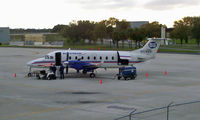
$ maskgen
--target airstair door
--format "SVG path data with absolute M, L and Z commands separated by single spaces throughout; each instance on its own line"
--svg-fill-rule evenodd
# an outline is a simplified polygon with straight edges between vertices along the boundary
M 55 61 L 56 65 L 55 63 L 56 66 L 60 66 L 62 61 L 61 62 L 62 59 L 61 52 L 57 52 L 56 54 L 55 52 Z
M 118 65 L 128 65 L 129 64 L 130 56 L 126 54 L 122 54 L 124 53 L 122 52 L 117 51 L 118 59 Z

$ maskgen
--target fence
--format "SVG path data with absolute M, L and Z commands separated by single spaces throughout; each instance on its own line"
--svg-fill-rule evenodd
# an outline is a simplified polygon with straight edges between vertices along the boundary
M 115 120 L 178 120 L 188 120 L 190 119 L 195 120 L 199 120 L 200 116 L 200 101 L 191 101 L 193 102 L 188 102 L 177 104 L 175 104 L 172 102 L 166 106 L 162 107 L 156 108 L 151 109 L 140 112 L 135 112 L 138 110 L 136 109 L 132 111 L 131 111 L 129 115 L 127 115 L 114 119 Z

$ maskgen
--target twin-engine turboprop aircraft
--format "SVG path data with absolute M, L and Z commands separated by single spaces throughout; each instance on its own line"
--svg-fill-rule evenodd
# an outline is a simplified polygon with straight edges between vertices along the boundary
M 160 38 L 148 38 L 149 41 L 147 42 L 143 48 L 137 50 L 131 51 L 98 51 L 78 50 L 60 50 L 52 52 L 48 54 L 41 58 L 36 59 L 29 62 L 27 64 L 30 68 L 30 72 L 32 67 L 49 67 L 55 64 L 57 66 L 61 66 L 59 65 L 64 64 L 66 68 L 66 73 L 68 73 L 68 68 L 73 68 L 77 70 L 78 71 L 82 70 L 82 71 L 85 75 L 87 72 L 91 72 L 89 77 L 95 77 L 94 70 L 98 68 L 118 68 L 126 66 L 132 66 L 137 63 L 144 62 L 150 59 L 155 58 L 155 54 L 156 54 L 159 47 L 162 39 Z

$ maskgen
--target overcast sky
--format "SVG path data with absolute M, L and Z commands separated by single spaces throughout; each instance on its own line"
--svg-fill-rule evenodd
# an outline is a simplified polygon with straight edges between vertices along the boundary
M 174 21 L 180 19 L 185 16 L 200 16 L 200 0 L 0 0 L 0 27 L 21 28 L 51 28 L 55 25 L 60 24 L 67 24 L 73 20 L 86 20 L 99 21 L 104 19 L 108 19 L 110 17 L 115 17 L 119 19 L 125 19 L 128 21 L 157 21 L 168 26 L 168 27 L 172 27 Z

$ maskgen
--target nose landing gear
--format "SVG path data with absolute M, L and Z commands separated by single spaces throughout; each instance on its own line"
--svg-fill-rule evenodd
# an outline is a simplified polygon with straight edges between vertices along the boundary
M 93 78 L 96 76 L 95 73 L 90 73 L 90 77 Z

